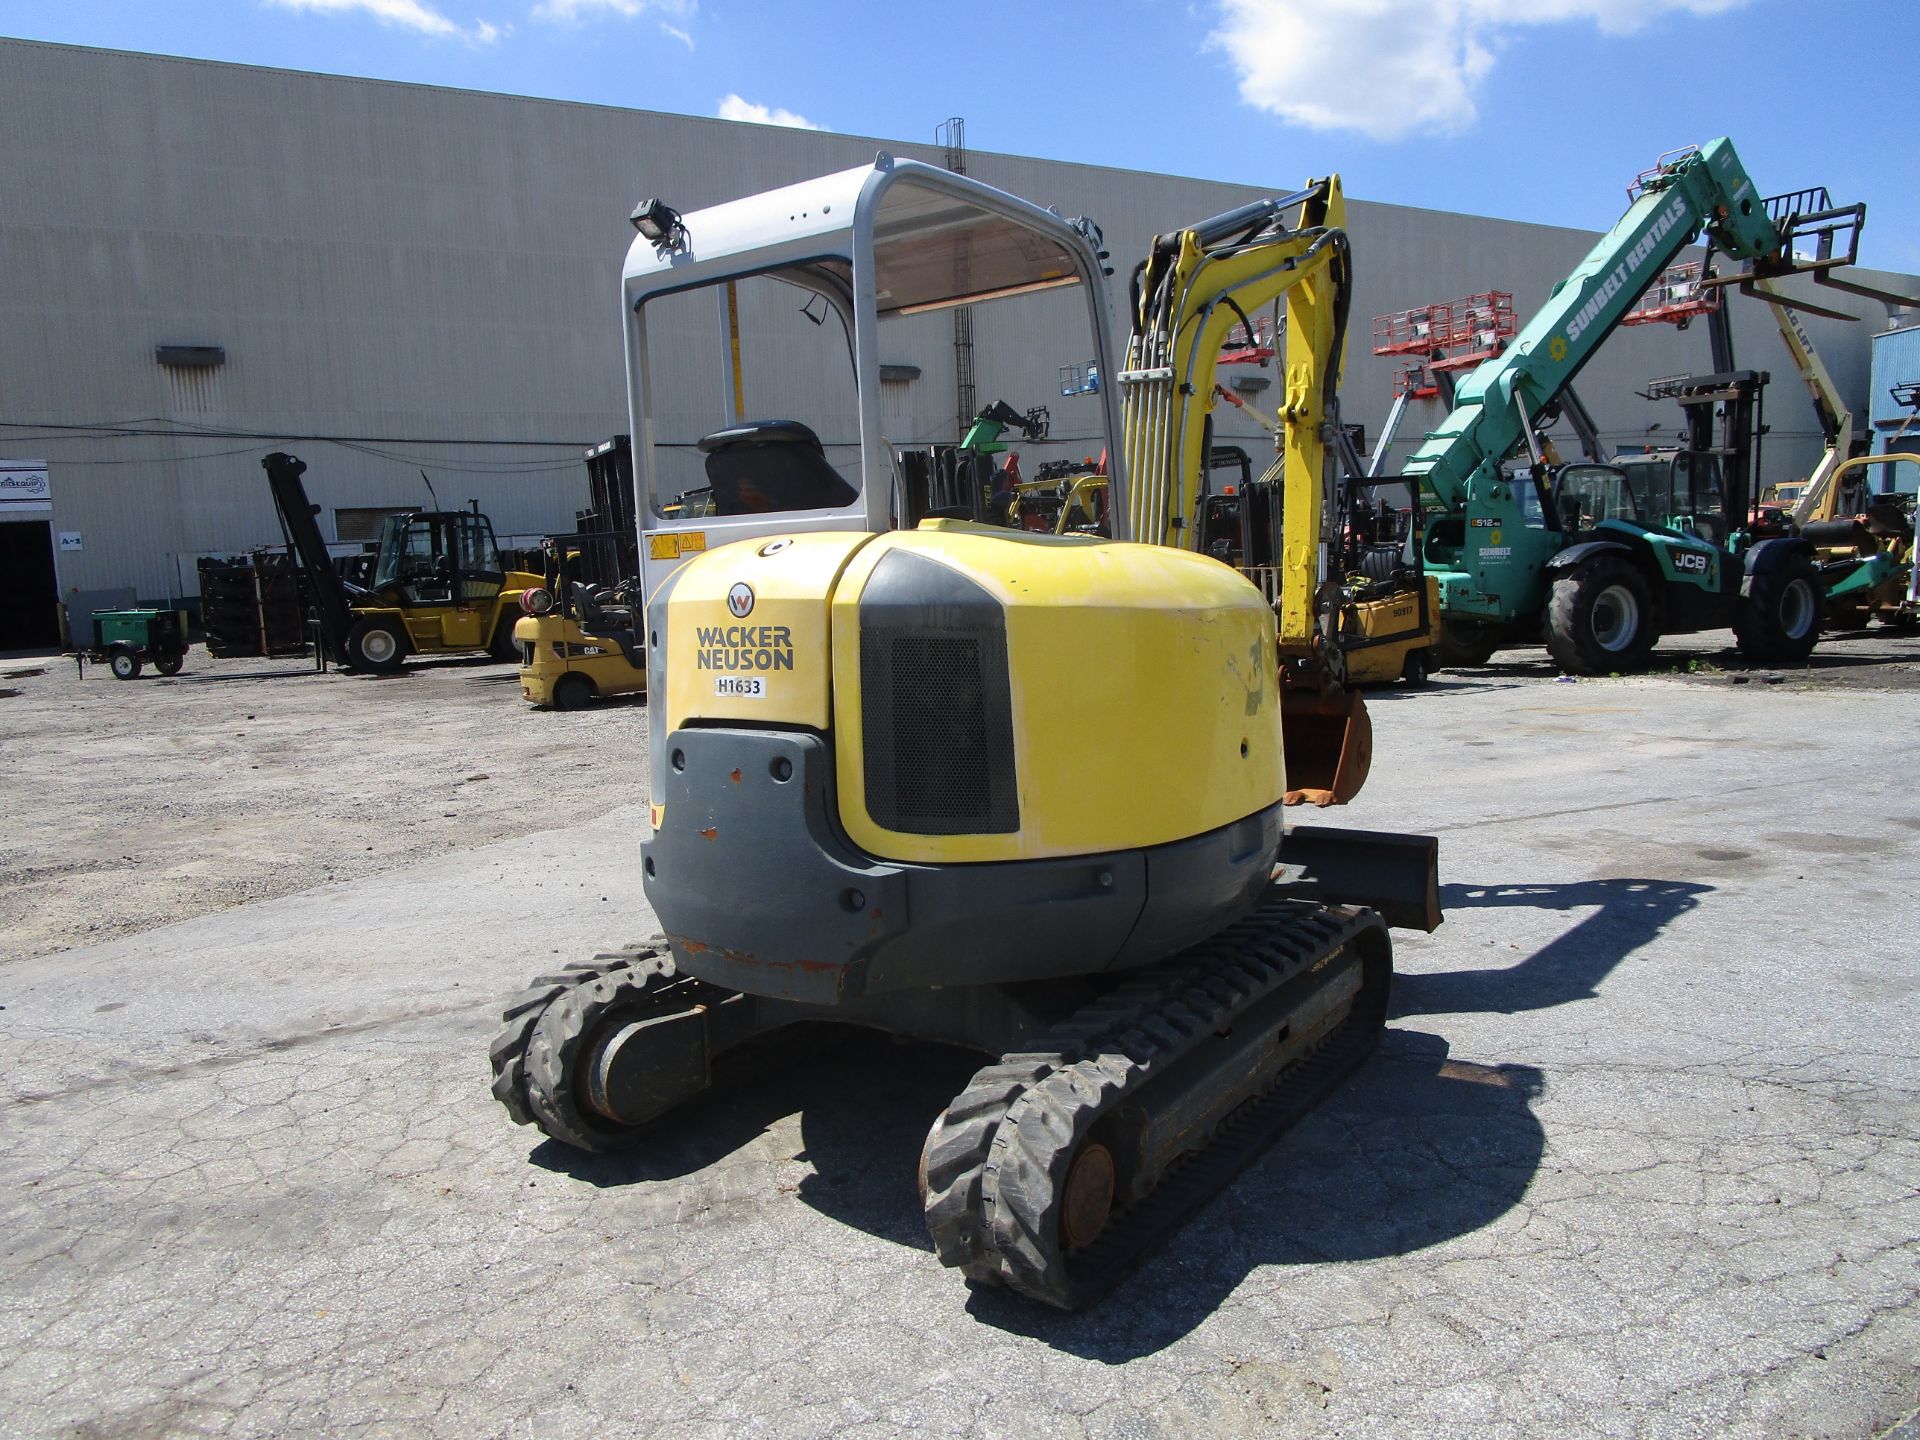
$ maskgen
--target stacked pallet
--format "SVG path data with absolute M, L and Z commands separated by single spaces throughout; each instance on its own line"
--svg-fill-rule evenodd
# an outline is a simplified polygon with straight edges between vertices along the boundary
M 202 624 L 210 654 L 219 657 L 299 655 L 307 651 L 306 607 L 301 597 L 298 573 L 289 556 L 280 550 L 259 550 L 228 558 L 204 557 L 198 561 Z

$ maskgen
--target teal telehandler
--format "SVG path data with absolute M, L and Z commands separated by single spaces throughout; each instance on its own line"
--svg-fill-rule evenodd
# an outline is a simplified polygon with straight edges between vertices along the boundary
M 1635 181 L 1630 208 L 1506 348 L 1458 384 L 1453 410 L 1403 467 L 1423 512 L 1425 570 L 1436 579 L 1445 633 L 1444 665 L 1481 664 L 1500 647 L 1544 642 L 1561 669 L 1574 674 L 1619 673 L 1642 667 L 1660 635 L 1730 627 L 1746 655 L 1765 664 L 1803 660 L 1819 636 L 1823 595 L 1815 547 L 1787 526 L 1755 527 L 1749 466 L 1712 464 L 1654 487 L 1616 464 L 1550 465 L 1540 431 L 1586 363 L 1682 249 L 1704 230 L 1709 252 L 1731 262 L 1712 282 L 1779 304 L 1769 281 L 1800 273 L 1834 289 L 1889 298 L 1835 272 L 1855 259 L 1865 205 L 1834 207 L 1823 188 L 1762 199 L 1726 137 L 1671 153 Z M 1720 382 L 1714 404 L 1739 409 L 1743 384 L 1730 374 L 1696 379 Z M 1853 318 L 1802 299 L 1793 302 L 1803 312 Z

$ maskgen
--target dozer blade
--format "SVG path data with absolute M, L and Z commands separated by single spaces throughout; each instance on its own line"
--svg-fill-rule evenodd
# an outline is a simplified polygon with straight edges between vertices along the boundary
M 1302 825 L 1288 827 L 1278 854 L 1279 872 L 1271 894 L 1373 909 L 1392 927 L 1432 933 L 1442 921 L 1437 879 L 1437 840 L 1431 836 Z
M 1281 701 L 1287 806 L 1308 803 L 1321 807 L 1349 802 L 1361 791 L 1370 770 L 1372 751 L 1371 723 L 1361 695 L 1356 689 L 1326 694 L 1299 687 L 1283 689 Z

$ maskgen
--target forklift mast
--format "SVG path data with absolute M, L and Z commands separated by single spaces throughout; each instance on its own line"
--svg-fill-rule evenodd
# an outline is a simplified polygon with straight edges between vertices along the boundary
M 1674 399 L 1683 411 L 1683 441 L 1678 454 L 1717 457 L 1722 485 L 1724 522 L 1731 531 L 1749 524 L 1758 487 L 1762 438 L 1764 434 L 1763 401 L 1770 374 L 1751 370 L 1733 370 L 1709 374 L 1667 378 L 1653 382 L 1646 393 L 1649 399 Z M 1655 515 L 1654 523 L 1667 523 L 1669 516 Z
M 346 663 L 346 637 L 354 622 L 345 588 L 334 569 L 331 557 L 315 519 L 319 508 L 311 503 L 301 478 L 307 467 L 303 461 L 282 451 L 263 456 L 262 463 L 285 536 L 303 574 L 319 623 L 322 642 L 334 663 Z

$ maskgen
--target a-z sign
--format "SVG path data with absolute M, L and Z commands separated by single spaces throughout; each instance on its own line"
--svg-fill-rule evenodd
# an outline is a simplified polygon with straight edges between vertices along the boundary
M 0 520 L 24 517 L 50 516 L 52 512 L 48 466 L 44 460 L 22 461 L 0 459 Z

